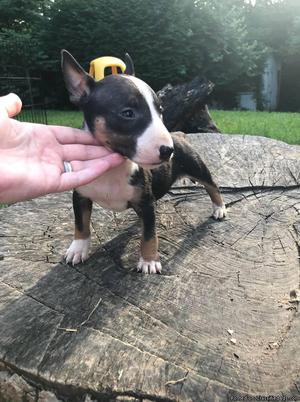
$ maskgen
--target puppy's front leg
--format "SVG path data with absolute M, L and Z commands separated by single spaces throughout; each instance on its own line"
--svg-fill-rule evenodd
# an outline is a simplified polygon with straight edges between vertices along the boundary
M 74 239 L 66 252 L 65 258 L 67 263 L 72 263 L 74 265 L 83 262 L 87 259 L 90 245 L 90 221 L 92 209 L 92 201 L 89 199 L 82 196 L 74 189 L 73 196 L 73 206 L 75 218 L 75 232 Z
M 156 273 L 161 273 L 161 264 L 159 259 L 158 246 L 158 238 L 156 232 L 155 210 L 155 206 L 153 201 L 145 203 L 137 208 L 134 208 L 141 219 L 142 220 L 143 230 L 141 242 L 141 256 L 137 268 L 138 272 L 149 274 Z

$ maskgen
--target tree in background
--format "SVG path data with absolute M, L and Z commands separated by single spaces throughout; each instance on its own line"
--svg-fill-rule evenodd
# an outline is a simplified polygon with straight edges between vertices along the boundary
M 34 31 L 37 23 L 43 19 L 43 11 L 50 1 L 46 0 L 0 0 L 0 57 L 2 69 L 8 66 L 17 66 L 29 68 L 35 65 L 42 65 L 43 61 L 45 57 L 42 49 Z
M 31 0 L 27 1 L 21 0 L 14 1 L 4 0 L 0 0 L 0 76 L 16 76 L 27 77 L 27 79 L 17 81 L 13 80 L 1 79 L 1 92 L 4 93 L 13 91 L 19 93 L 25 103 L 32 103 L 36 88 L 32 88 L 28 78 L 34 70 L 39 70 L 43 68 L 43 63 L 45 56 L 43 49 L 35 35 L 33 28 L 38 21 L 42 18 L 42 10 L 47 1 L 41 0 Z
M 46 50 L 47 58 L 43 65 L 50 71 L 59 71 L 59 50 L 66 47 L 86 68 L 90 60 L 101 55 L 112 54 L 122 58 L 126 51 L 131 54 L 135 62 L 138 74 L 157 90 L 169 82 L 175 84 L 191 79 L 196 75 L 205 75 L 216 83 L 219 91 L 229 88 L 233 93 L 242 81 L 244 87 L 249 78 L 258 73 L 260 55 L 255 41 L 249 42 L 247 38 L 248 34 L 244 16 L 243 1 L 239 0 L 221 2 L 214 0 L 161 0 L 157 3 L 146 0 L 92 0 L 88 2 L 77 0 L 57 0 L 49 3 L 49 7 L 45 9 L 44 16 L 36 26 L 36 34 Z
M 87 2 L 78 0 L 0 0 L 0 35 L 5 36 L 8 46 L 0 46 L 0 59 L 7 63 L 20 65 L 20 60 L 28 66 L 32 66 L 42 74 L 48 95 L 53 102 L 61 100 L 61 104 L 68 104 L 60 70 L 60 50 L 66 47 L 87 69 L 89 61 L 102 55 L 112 55 L 122 58 L 127 50 L 133 58 L 138 74 L 157 90 L 167 83 L 177 84 L 191 79 L 196 75 L 204 75 L 216 84 L 216 98 L 228 106 L 233 106 L 237 91 L 257 88 L 263 68 L 265 49 L 272 49 L 277 52 L 297 58 L 299 46 L 299 25 L 296 16 L 300 17 L 298 0 L 281 0 L 273 4 L 270 0 L 257 0 L 255 8 L 241 0 L 162 0 L 155 2 L 147 0 L 91 0 Z M 6 49 L 14 49 L 11 53 Z

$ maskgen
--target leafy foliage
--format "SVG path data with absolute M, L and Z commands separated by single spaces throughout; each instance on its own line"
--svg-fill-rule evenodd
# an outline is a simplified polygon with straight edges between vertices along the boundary
M 144 79 L 157 90 L 168 82 L 175 84 L 191 79 L 196 75 L 203 75 L 215 82 L 217 96 L 224 97 L 229 96 L 232 100 L 237 91 L 257 88 L 260 79 L 266 52 L 272 52 L 285 60 L 298 59 L 300 52 L 300 0 L 258 0 L 255 8 L 241 0 L 162 0 L 158 1 L 140 0 L 41 0 L 0 0 L 0 60 L 5 60 L 6 65 L 16 65 L 37 70 L 44 78 L 48 96 L 53 99 L 62 99 L 63 104 L 66 100 L 60 70 L 60 49 L 67 48 L 87 69 L 90 60 L 101 55 L 112 55 L 122 58 L 127 50 L 135 62 L 137 74 Z
M 113 0 L 84 2 L 77 0 L 56 0 L 48 10 L 46 26 L 43 24 L 44 33 L 42 37 L 48 51 L 49 61 L 57 60 L 60 48 L 65 47 L 86 65 L 92 58 L 105 54 L 112 54 L 122 57 L 127 50 L 132 55 L 137 67 L 137 71 L 157 89 L 167 82 L 180 82 L 200 73 L 206 75 L 222 84 L 229 84 L 242 75 L 252 75 L 257 67 L 256 62 L 259 56 L 256 50 L 256 44 L 247 42 L 247 31 L 241 9 L 236 6 L 215 1 L 169 0 L 160 0 L 160 2 L 150 2 L 146 0 Z

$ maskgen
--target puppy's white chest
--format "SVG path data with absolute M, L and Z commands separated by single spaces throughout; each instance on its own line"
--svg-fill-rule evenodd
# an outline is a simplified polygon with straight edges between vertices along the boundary
M 129 201 L 133 199 L 135 195 L 135 188 L 129 183 L 132 175 L 138 168 L 136 164 L 128 160 L 127 160 L 119 166 L 105 173 L 97 179 L 86 185 L 76 189 L 81 195 L 88 198 L 102 206 L 104 208 L 117 211 L 121 211 L 126 209 Z

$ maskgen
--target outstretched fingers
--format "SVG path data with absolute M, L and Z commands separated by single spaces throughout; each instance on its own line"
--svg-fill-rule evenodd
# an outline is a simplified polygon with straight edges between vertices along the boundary
M 51 129 L 57 140 L 60 144 L 75 144 L 96 145 L 100 145 L 99 143 L 90 133 L 83 130 L 68 127 L 60 126 L 49 126 Z
M 57 191 L 61 192 L 65 191 L 82 186 L 94 180 L 108 170 L 119 165 L 123 162 L 123 158 L 119 154 L 113 153 L 115 154 L 110 154 L 102 158 L 88 161 L 71 161 L 72 171 L 66 173 L 62 173 L 60 177 L 60 182 Z
M 61 146 L 62 148 L 62 159 L 66 161 L 75 160 L 81 161 L 90 160 L 101 158 L 105 157 L 112 153 L 112 152 L 101 146 L 90 145 L 76 144 L 66 144 Z

